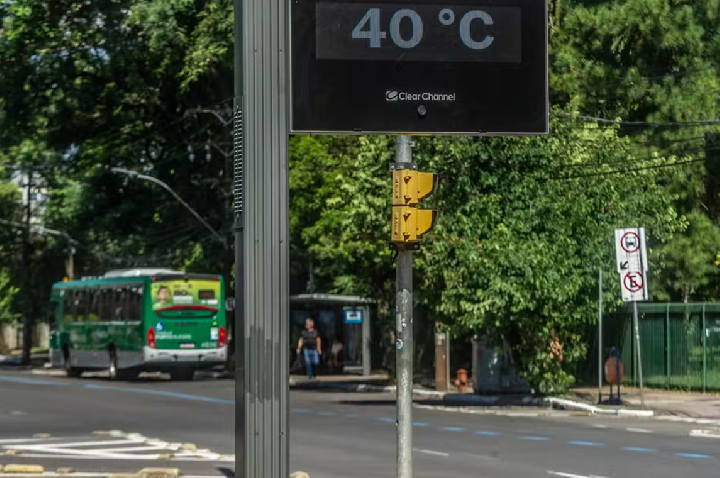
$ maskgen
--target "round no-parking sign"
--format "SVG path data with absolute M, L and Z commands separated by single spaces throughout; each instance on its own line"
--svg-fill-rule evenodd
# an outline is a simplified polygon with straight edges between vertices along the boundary
M 623 285 L 625 289 L 632 293 L 635 293 L 641 291 L 643 287 L 643 277 L 641 273 L 633 271 L 626 274 L 623 279 Z

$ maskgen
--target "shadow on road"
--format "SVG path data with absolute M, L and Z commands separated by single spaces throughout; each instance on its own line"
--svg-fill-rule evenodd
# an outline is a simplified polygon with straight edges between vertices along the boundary
M 235 476 L 235 471 L 231 469 L 223 467 L 220 467 L 216 469 L 226 477 L 229 478 L 234 478 Z

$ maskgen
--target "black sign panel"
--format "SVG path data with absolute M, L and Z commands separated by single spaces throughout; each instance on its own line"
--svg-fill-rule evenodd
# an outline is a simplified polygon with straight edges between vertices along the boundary
M 454 0 L 449 5 L 433 0 L 400 0 L 364 2 L 353 0 L 292 0 L 292 131 L 298 133 L 405 133 L 472 134 L 544 134 L 548 129 L 547 34 L 547 0 Z

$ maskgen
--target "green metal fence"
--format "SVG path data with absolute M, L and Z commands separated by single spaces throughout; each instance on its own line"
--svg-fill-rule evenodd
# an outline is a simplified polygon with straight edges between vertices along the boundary
M 688 390 L 720 391 L 720 303 L 638 303 L 641 354 L 644 384 L 649 387 Z M 636 340 L 633 332 L 632 307 L 628 306 L 603 318 L 603 363 L 613 345 L 617 347 L 625 367 L 625 385 L 639 385 L 636 355 Z M 587 359 L 577 366 L 575 374 L 580 383 L 597 384 L 598 365 L 597 354 L 597 324 L 588 329 L 586 335 L 588 350 Z

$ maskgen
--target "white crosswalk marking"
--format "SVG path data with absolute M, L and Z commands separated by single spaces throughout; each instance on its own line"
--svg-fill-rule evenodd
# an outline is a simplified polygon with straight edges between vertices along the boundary
M 60 438 L 50 437 L 42 439 L 36 438 L 17 438 L 0 440 L 0 449 L 6 452 L 10 452 L 28 458 L 55 458 L 95 460 L 155 460 L 184 461 L 234 461 L 234 456 L 227 456 L 207 450 L 183 450 L 182 443 L 171 443 L 160 439 L 150 440 L 142 435 L 135 433 L 129 434 L 117 432 L 105 439 L 100 439 L 96 436 L 85 436 Z

